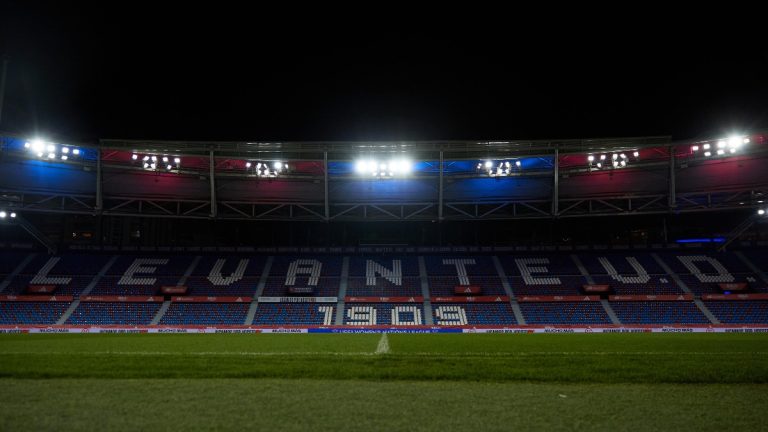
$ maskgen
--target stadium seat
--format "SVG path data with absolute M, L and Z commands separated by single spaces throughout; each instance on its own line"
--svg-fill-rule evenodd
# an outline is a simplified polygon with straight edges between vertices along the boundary
M 768 324 L 768 301 L 738 300 L 740 301 L 705 301 L 704 303 L 709 310 L 716 316 L 721 323 L 728 324 Z
M 624 324 L 708 324 L 710 322 L 692 301 L 637 301 L 633 302 L 617 301 L 613 301 L 609 303 L 620 321 Z
M 0 324 L 55 324 L 69 306 L 71 302 L 0 302 Z
M 146 325 L 150 324 L 152 320 L 157 313 L 161 306 L 161 303 L 117 303 L 95 302 L 82 302 L 67 320 L 67 324 L 82 325 L 86 324 L 95 325 L 112 325 L 117 324 Z
M 163 316 L 159 324 L 168 325 L 212 325 L 216 324 L 225 325 L 243 325 L 250 303 L 171 303 L 170 307 Z
M 611 321 L 600 302 L 543 302 L 539 303 L 526 302 L 519 305 L 525 319 L 528 324 L 562 324 L 577 325 L 600 324 L 611 324 Z
M 327 304 L 317 303 L 260 303 L 257 310 L 253 321 L 254 325 L 315 325 L 332 324 L 334 320 L 336 304 L 332 303 Z
M 423 309 L 421 303 L 347 303 L 345 307 L 343 324 L 348 325 L 403 325 L 408 326 L 425 324 Z
M 513 325 L 518 324 L 511 307 L 509 303 L 506 302 L 502 303 L 432 303 L 433 314 L 433 318 L 436 325 L 454 326 L 459 325 Z

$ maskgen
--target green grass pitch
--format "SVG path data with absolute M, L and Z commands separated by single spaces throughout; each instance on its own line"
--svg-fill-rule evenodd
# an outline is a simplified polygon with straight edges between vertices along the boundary
M 0 430 L 262 430 L 437 430 L 764 430 L 768 416 L 768 334 L 546 334 L 524 335 L 498 334 L 388 334 L 337 335 L 319 334 L 221 334 L 217 335 L 0 335 Z

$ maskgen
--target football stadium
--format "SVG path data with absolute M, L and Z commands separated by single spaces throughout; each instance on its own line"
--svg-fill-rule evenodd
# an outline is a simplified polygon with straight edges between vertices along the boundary
M 568 23 L 559 23 L 551 10 L 534 30 L 521 27 L 530 16 L 505 9 L 475 16 L 462 3 L 454 20 L 447 4 L 424 15 L 388 4 L 372 12 L 321 4 L 335 19 L 294 4 L 283 14 L 259 7 L 162 2 L 59 2 L 0 0 L 0 431 L 275 430 L 283 431 L 766 430 L 768 391 L 768 85 L 766 48 L 747 45 L 766 39 L 741 10 L 739 19 L 671 18 L 655 11 L 638 27 L 601 9 L 598 24 L 565 12 Z
M 219 143 L 104 140 L 94 146 L 2 137 L 2 218 L 4 237 L 0 283 L 0 370 L 4 383 L 2 417 L 5 427 L 55 428 L 63 420 L 71 429 L 240 428 L 247 424 L 284 429 L 328 428 L 468 429 L 480 422 L 491 429 L 596 428 L 760 428 L 768 369 L 768 253 L 759 234 L 768 179 L 760 167 L 768 153 L 768 136 L 760 133 L 685 142 L 656 137 L 596 140 L 480 142 Z M 672 211 L 686 225 L 695 218 L 735 220 L 728 229 L 710 228 L 698 238 L 672 238 L 682 227 L 652 230 L 599 243 L 578 240 L 514 244 L 504 224 L 550 224 L 553 218 L 574 221 L 573 231 L 614 220 L 636 227 L 635 219 L 661 221 Z M 202 222 L 230 228 L 253 222 L 291 237 L 287 241 L 269 233 L 226 239 L 230 246 L 212 246 L 190 233 Z M 413 246 L 431 238 L 434 230 L 451 239 L 496 237 L 468 245 Z M 359 244 L 319 246 L 300 233 L 333 245 L 340 233 L 323 234 L 332 227 Z M 162 246 L 163 232 L 170 230 L 179 244 Z

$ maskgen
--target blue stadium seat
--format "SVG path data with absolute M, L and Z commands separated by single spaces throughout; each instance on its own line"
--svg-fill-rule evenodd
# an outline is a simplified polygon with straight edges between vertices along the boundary
M 253 324 L 258 325 L 320 325 L 324 324 L 324 320 L 330 313 L 331 324 L 335 315 L 336 304 L 332 303 L 325 304 L 321 303 L 259 303 L 256 313 Z
M 717 317 L 719 321 L 725 324 L 768 324 L 768 301 L 754 301 L 750 300 L 746 301 L 741 300 L 737 301 L 708 301 L 704 302 L 708 309 Z
M 390 297 L 393 296 L 422 296 L 421 281 L 418 276 L 404 276 L 402 279 L 402 285 L 398 286 L 386 279 L 381 277 L 376 277 L 376 284 L 372 286 L 367 285 L 367 281 L 365 276 L 357 276 L 348 278 L 347 296 L 375 296 L 379 297 L 384 296 Z
M 611 324 L 610 318 L 605 311 L 600 302 L 549 302 L 535 303 L 525 302 L 520 304 L 521 310 L 525 319 L 528 324 L 552 324 L 575 325 L 600 324 Z
M 506 302 L 502 303 L 432 303 L 434 321 L 436 325 L 459 325 L 459 316 L 461 321 L 466 321 L 466 324 L 460 325 L 513 325 L 518 324 L 511 307 L 509 303 Z
M 617 301 L 612 301 L 610 304 L 620 321 L 624 324 L 708 324 L 710 322 L 703 314 L 693 302 L 685 301 L 637 301 L 633 302 Z
M 161 303 L 117 303 L 95 302 L 82 302 L 67 320 L 67 324 L 82 325 L 87 324 L 96 325 L 128 324 L 133 325 L 149 325 L 161 306 Z
M 0 324 L 55 324 L 69 306 L 71 302 L 0 302 Z
M 215 324 L 226 325 L 243 325 L 250 303 L 172 303 L 160 321 L 160 324 L 169 325 L 211 325 Z

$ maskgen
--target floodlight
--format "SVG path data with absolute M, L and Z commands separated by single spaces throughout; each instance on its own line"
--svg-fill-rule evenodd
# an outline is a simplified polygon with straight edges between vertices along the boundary
M 145 162 L 149 160 L 149 156 L 144 155 L 146 156 L 143 157 L 143 161 L 145 161 Z
M 510 167 L 510 163 L 508 160 L 506 163 L 505 161 L 505 165 L 508 169 Z
M 398 161 L 397 160 L 395 166 L 397 171 L 398 171 L 402 174 L 406 174 L 410 173 L 413 169 L 411 161 L 406 159 L 402 159 Z
M 718 155 L 722 155 L 726 152 L 722 149 L 718 149 L 717 152 Z
M 519 160 L 515 162 L 516 166 L 519 167 L 521 166 L 521 161 Z
M 618 155 L 614 153 L 613 155 L 612 153 L 612 158 L 613 160 L 617 160 L 618 156 Z
M 717 147 L 720 148 L 724 148 L 726 146 L 726 142 L 724 140 L 720 140 L 719 142 L 718 140 Z M 734 143 L 734 140 L 732 139 L 729 141 L 732 143 Z
M 80 154 L 80 150 L 76 148 L 72 150 L 72 152 L 74 155 L 78 155 Z
M 68 154 L 70 149 L 67 147 L 62 147 L 62 153 L 67 154 Z
M 179 164 L 181 161 L 179 157 L 175 157 L 177 158 L 174 158 L 174 163 Z
M 167 156 L 163 156 L 162 161 L 167 163 L 169 159 L 168 158 Z
M 744 138 L 742 142 L 745 144 L 749 144 L 750 140 L 749 138 Z
M 704 150 L 709 150 L 710 148 L 710 144 L 706 143 L 708 144 L 704 144 L 703 147 Z
M 39 140 L 34 140 L 32 143 L 32 149 L 40 153 L 44 150 L 45 147 L 43 141 Z
M 151 159 L 154 163 L 157 159 L 157 157 L 155 156 L 151 156 Z
M 692 147 L 692 151 L 694 151 L 695 152 L 699 150 L 699 146 L 695 145 L 693 146 Z
M 633 156 L 635 157 L 639 157 L 639 153 L 638 151 L 634 151 Z
M 251 162 L 246 162 L 245 166 L 247 167 L 245 168 L 250 168 L 252 166 Z
M 489 168 L 488 169 L 492 167 L 492 162 L 490 161 L 486 161 L 485 164 L 485 168 Z
M 138 159 L 138 155 L 136 154 L 132 154 L 131 158 L 132 160 L 136 160 Z
M 707 157 L 711 156 L 711 152 L 708 151 L 703 154 Z
M 29 142 L 25 142 L 24 147 L 26 148 L 30 148 L 30 146 L 31 146 Z
M 765 214 L 765 210 L 761 209 L 759 209 L 758 212 L 759 215 L 763 215 Z
M 355 169 L 357 173 L 363 173 L 365 172 L 367 167 L 367 163 L 366 162 L 362 160 L 358 160 L 355 165 Z
M 11 218 L 16 218 L 16 216 L 17 216 L 15 212 L 11 212 L 10 215 Z
M 739 136 L 731 136 L 728 141 L 731 146 L 737 146 L 742 143 L 743 139 Z
M 606 159 L 606 155 L 605 154 L 601 154 L 600 157 L 600 159 L 601 161 Z
M 590 162 L 594 161 L 594 157 L 593 155 L 589 155 L 588 157 L 588 161 Z
M 6 218 L 7 214 L 5 211 L 0 211 L 0 218 Z
M 273 165 L 276 170 L 280 170 L 282 167 L 282 163 L 278 161 L 279 162 L 275 162 L 274 165 Z
M 55 145 L 50 144 L 48 145 L 47 146 L 47 150 L 50 152 L 55 152 L 56 148 Z

